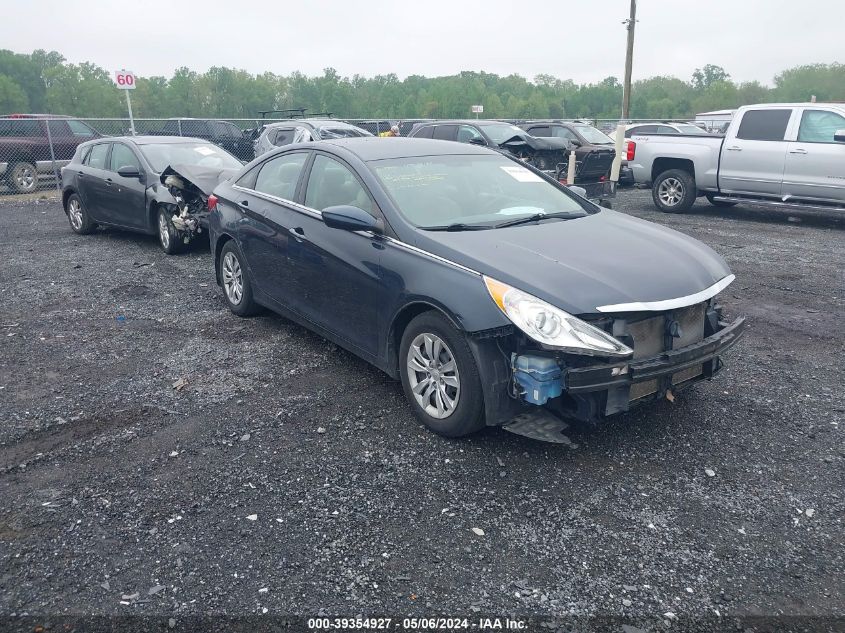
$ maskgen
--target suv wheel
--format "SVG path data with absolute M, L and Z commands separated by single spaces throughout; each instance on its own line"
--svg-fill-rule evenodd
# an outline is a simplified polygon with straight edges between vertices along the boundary
M 673 169 L 661 173 L 655 180 L 652 187 L 652 194 L 655 205 L 662 211 L 668 213 L 683 213 L 689 210 L 693 205 L 697 196 L 695 180 L 689 172 L 677 169 Z
M 33 164 L 26 162 L 18 162 L 13 165 L 10 171 L 9 181 L 13 189 L 18 193 L 30 193 L 36 190 L 38 183 L 38 177 L 36 169 Z
M 435 312 L 426 312 L 413 319 L 407 327 L 402 338 L 399 357 L 400 373 L 403 389 L 416 417 L 427 427 L 434 432 L 447 437 L 458 437 L 470 434 L 484 427 L 482 386 L 475 360 L 463 334 L 456 329 L 442 316 Z

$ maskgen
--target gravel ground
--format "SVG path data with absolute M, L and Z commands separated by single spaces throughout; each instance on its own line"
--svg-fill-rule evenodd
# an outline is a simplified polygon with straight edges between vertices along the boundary
M 748 315 L 750 327 L 719 376 L 668 401 L 617 417 L 598 428 L 570 428 L 575 448 L 537 442 L 494 428 L 460 442 L 438 438 L 415 423 L 397 382 L 302 328 L 271 314 L 243 321 L 229 313 L 215 284 L 207 245 L 173 258 L 162 254 L 153 238 L 110 230 L 84 237 L 73 234 L 56 200 L 0 198 L 0 494 L 0 614 L 152 614 L 179 619 L 193 614 L 404 615 L 444 614 L 621 616 L 651 631 L 709 620 L 705 630 L 741 615 L 845 616 L 843 321 L 845 317 L 845 220 L 807 215 L 791 217 L 743 208 L 716 210 L 703 202 L 683 217 L 656 213 L 646 191 L 625 191 L 615 208 L 681 230 L 710 244 L 727 259 L 738 279 L 723 295 L 728 315 Z

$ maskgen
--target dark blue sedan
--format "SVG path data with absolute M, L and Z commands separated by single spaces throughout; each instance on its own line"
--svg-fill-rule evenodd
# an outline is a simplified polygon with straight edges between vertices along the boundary
M 534 419 L 541 426 L 549 419 L 573 418 L 594 421 L 642 402 L 666 396 L 694 381 L 712 377 L 721 366 L 720 354 L 738 340 L 744 321 L 724 322 L 714 297 L 734 279 L 724 260 L 705 245 L 683 234 L 596 206 L 536 170 L 489 149 L 437 140 L 358 138 L 289 146 L 261 157 L 215 189 L 216 207 L 208 219 L 217 277 L 232 312 L 246 317 L 264 306 L 302 324 L 398 378 L 417 417 L 433 431 L 448 436 L 462 436 L 484 427 Z

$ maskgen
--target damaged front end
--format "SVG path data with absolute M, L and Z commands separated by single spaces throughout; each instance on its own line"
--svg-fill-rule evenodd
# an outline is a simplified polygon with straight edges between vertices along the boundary
M 495 346 L 486 345 L 491 356 L 486 360 L 499 368 L 487 377 L 491 386 L 491 405 L 486 412 L 488 424 L 502 425 L 509 430 L 540 439 L 553 439 L 555 434 L 549 432 L 556 420 L 565 429 L 565 419 L 595 424 L 608 416 L 627 411 L 640 404 L 665 398 L 673 402 L 675 393 L 698 381 L 712 378 L 722 367 L 721 356 L 739 340 L 745 327 L 745 318 L 739 318 L 730 323 L 723 320 L 721 306 L 712 298 L 691 305 L 659 311 L 636 311 L 612 313 L 578 319 L 562 312 L 576 328 L 573 337 L 557 336 L 551 318 L 536 305 L 518 305 L 519 297 L 515 299 L 488 282 L 491 294 L 503 310 L 508 310 L 516 328 L 496 333 Z M 543 331 L 555 336 L 561 345 L 545 344 L 537 340 L 536 331 Z M 477 353 L 488 339 L 478 339 L 471 343 Z M 573 349 L 576 339 L 585 344 L 582 350 Z M 529 336 L 532 327 L 538 328 Z
M 176 165 L 178 166 L 167 166 L 160 175 L 160 180 L 172 197 L 174 203 L 159 203 L 167 210 L 174 228 L 181 242 L 188 244 L 207 227 L 208 213 L 214 209 L 216 202 L 212 192 L 219 182 L 235 174 L 238 170 Z
M 573 148 L 571 144 L 564 139 L 535 137 L 525 134 L 512 137 L 499 145 L 500 150 L 509 154 L 557 179 L 560 173 L 565 175 L 568 167 L 570 152 Z

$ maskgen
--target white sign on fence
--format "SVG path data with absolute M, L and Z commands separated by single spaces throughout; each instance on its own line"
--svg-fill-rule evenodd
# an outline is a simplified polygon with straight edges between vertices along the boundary
M 479 113 L 483 113 L 483 105 L 472 105 L 471 108 L 471 112 L 474 113 L 478 114 Z
M 119 88 L 127 90 L 136 88 L 136 79 L 134 74 L 132 71 L 124 70 L 115 71 L 115 82 Z

